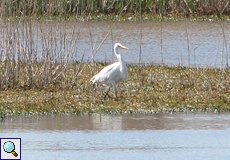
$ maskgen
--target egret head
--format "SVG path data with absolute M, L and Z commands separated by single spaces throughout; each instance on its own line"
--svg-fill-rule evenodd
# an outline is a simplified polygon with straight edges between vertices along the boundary
M 129 50 L 130 49 L 124 46 L 119 43 L 116 43 L 114 46 L 114 48 L 115 50 L 119 48 L 125 49 Z

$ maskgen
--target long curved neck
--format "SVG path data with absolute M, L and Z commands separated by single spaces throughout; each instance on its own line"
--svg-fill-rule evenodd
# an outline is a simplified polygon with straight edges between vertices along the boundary
M 114 48 L 114 52 L 119 62 L 123 65 L 127 64 L 124 62 L 126 61 L 124 61 L 122 56 L 120 56 L 122 55 L 118 53 L 118 49 Z

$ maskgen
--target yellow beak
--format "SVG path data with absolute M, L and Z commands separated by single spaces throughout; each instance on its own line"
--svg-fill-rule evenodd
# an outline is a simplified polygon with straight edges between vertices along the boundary
M 123 49 L 125 49 L 129 50 L 130 49 L 124 46 L 119 46 Z

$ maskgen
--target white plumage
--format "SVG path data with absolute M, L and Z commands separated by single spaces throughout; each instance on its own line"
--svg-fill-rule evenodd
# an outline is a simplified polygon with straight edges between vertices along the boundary
M 109 86 L 112 86 L 114 90 L 116 98 L 117 101 L 118 97 L 117 99 L 117 93 L 116 84 L 120 83 L 122 81 L 127 81 L 127 69 L 125 61 L 123 59 L 121 54 L 118 53 L 119 49 L 128 49 L 127 47 L 123 46 L 119 43 L 116 43 L 114 46 L 114 52 L 118 60 L 118 62 L 116 62 L 104 68 L 97 74 L 91 78 L 91 82 L 92 80 L 93 84 L 99 82 L 97 83 L 102 83 Z M 109 92 L 110 88 L 109 89 L 106 93 L 106 94 Z

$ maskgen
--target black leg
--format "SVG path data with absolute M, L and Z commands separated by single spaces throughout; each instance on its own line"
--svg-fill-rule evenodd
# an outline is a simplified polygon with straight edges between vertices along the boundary
M 110 91 L 111 87 L 109 87 L 109 89 L 105 92 L 104 93 L 105 95 L 104 98 L 105 101 L 106 97 L 107 96 L 111 98 L 111 96 L 107 93 Z

